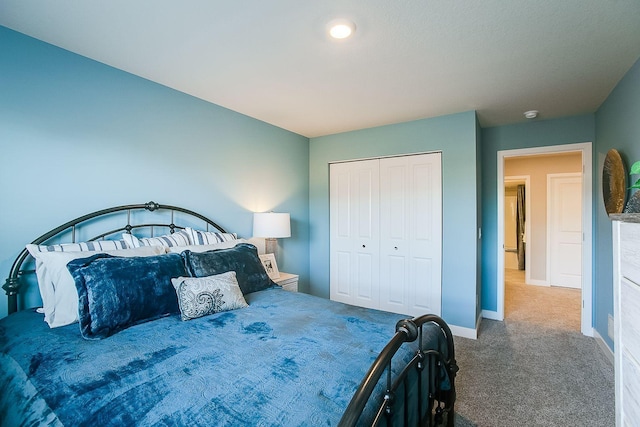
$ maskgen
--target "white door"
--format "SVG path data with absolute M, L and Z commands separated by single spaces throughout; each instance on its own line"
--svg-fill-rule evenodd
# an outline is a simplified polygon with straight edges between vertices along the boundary
M 330 164 L 330 296 L 332 300 L 411 315 L 419 315 L 427 313 L 441 314 L 441 261 L 442 213 L 441 154 L 430 154 Z
M 441 162 L 441 153 L 380 159 L 380 309 L 415 316 L 428 313 L 441 315 L 441 231 L 442 227 Z
M 378 271 L 379 253 L 379 160 L 362 161 L 330 164 L 330 298 L 337 301 L 370 308 L 377 308 L 379 304 L 379 276 Z
M 582 288 L 582 179 L 580 174 L 549 174 L 548 179 L 548 248 L 549 284 L 553 286 L 560 286 L 574 288 Z

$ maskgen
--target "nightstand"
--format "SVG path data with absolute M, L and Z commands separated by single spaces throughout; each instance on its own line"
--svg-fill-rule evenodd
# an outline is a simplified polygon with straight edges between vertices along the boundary
M 298 292 L 298 282 L 299 276 L 294 274 L 280 272 L 280 278 L 274 280 L 274 282 L 280 286 L 285 290 L 294 292 Z

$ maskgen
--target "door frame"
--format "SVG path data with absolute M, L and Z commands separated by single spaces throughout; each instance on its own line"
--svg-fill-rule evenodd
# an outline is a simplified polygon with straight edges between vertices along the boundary
M 504 158 L 546 154 L 555 154 L 569 152 L 581 152 L 582 156 L 583 179 L 582 202 L 583 236 L 582 261 L 582 296 L 581 333 L 587 336 L 593 336 L 593 322 L 592 307 L 593 283 L 592 274 L 593 210 L 592 191 L 593 183 L 592 142 L 579 143 L 497 151 L 497 231 L 497 280 L 496 284 L 497 290 L 497 320 L 504 320 L 504 302 L 505 296 L 504 273 Z
M 551 250 L 552 244 L 551 229 L 550 225 L 552 221 L 553 212 L 550 208 L 551 204 L 552 190 L 552 181 L 556 179 L 575 178 L 579 178 L 581 186 L 584 186 L 582 173 L 569 172 L 571 173 L 557 173 L 547 174 L 547 231 L 547 237 L 546 241 L 547 245 L 546 250 L 546 280 L 547 286 L 552 286 L 551 261 Z M 584 231 L 584 224 L 581 224 L 582 233 Z

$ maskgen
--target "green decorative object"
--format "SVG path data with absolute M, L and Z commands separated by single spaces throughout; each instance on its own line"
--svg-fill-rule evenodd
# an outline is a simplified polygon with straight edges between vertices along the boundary
M 631 167 L 630 171 L 630 175 L 635 175 L 640 174 L 640 161 L 636 161 Z M 640 189 L 640 177 L 630 188 Z
M 635 191 L 631 196 L 628 201 L 624 210 L 624 213 L 640 213 L 640 191 Z M 636 175 L 640 174 L 640 161 L 636 161 L 631 167 L 630 171 L 630 175 Z M 629 187 L 629 189 L 640 189 L 640 178 L 634 184 Z

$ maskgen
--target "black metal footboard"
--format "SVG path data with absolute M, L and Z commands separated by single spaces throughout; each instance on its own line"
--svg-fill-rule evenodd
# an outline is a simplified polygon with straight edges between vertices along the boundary
M 396 333 L 376 359 L 351 400 L 339 424 L 340 427 L 356 426 L 367 405 L 376 404 L 377 413 L 372 425 L 432 426 L 445 425 L 454 426 L 455 378 L 458 368 L 456 364 L 453 339 L 450 329 L 443 319 L 435 315 L 426 315 L 415 318 L 400 320 L 396 326 Z M 404 343 L 418 339 L 418 349 L 415 355 L 399 374 L 393 378 L 391 366 L 392 359 Z M 382 402 L 368 402 L 371 396 L 385 371 L 387 376 L 383 383 L 386 391 Z M 426 338 L 423 333 L 423 326 L 436 324 L 438 335 L 435 340 Z M 434 328 L 429 327 L 432 334 Z

